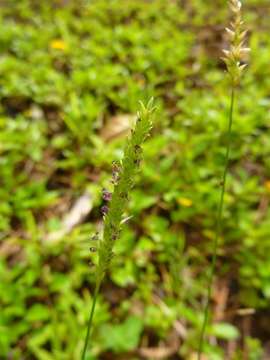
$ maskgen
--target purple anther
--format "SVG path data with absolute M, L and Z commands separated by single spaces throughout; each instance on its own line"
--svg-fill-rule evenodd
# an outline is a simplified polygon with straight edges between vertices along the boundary
M 103 200 L 107 201 L 111 201 L 112 197 L 112 193 L 107 190 L 108 189 L 103 189 L 102 192 L 103 196 Z
M 106 205 L 105 205 L 101 207 L 101 212 L 103 216 L 107 214 L 109 210 L 108 206 Z

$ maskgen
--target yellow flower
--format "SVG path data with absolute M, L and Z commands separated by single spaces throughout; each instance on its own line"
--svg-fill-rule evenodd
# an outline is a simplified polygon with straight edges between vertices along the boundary
M 270 180 L 266 180 L 268 181 L 265 181 L 264 185 L 265 185 L 266 190 L 270 192 Z
M 193 203 L 191 199 L 185 198 L 181 198 L 183 197 L 179 198 L 177 199 L 179 200 L 177 200 L 180 205 L 186 207 L 191 207 Z
M 55 39 L 50 42 L 50 47 L 53 49 L 62 50 L 62 51 L 66 50 L 67 46 L 67 44 L 61 39 Z

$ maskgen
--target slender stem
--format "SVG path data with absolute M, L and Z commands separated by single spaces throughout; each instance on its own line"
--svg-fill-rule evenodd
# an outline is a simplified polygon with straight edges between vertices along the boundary
M 229 117 L 229 121 L 227 133 L 228 137 L 226 149 L 226 153 L 224 169 L 222 180 L 222 185 L 218 210 L 215 235 L 213 249 L 213 253 L 208 284 L 207 293 L 206 303 L 204 311 L 204 315 L 202 328 L 200 336 L 198 354 L 198 360 L 201 360 L 204 342 L 205 333 L 208 321 L 209 313 L 210 302 L 212 293 L 213 282 L 216 268 L 217 256 L 220 234 L 221 236 L 221 229 L 223 212 L 224 202 L 224 196 L 226 188 L 226 183 L 229 165 L 230 159 L 230 154 L 232 142 L 231 135 L 232 128 L 234 107 L 235 99 L 235 88 L 233 85 L 231 93 L 231 100 Z
M 90 339 L 90 335 L 92 327 L 93 320 L 96 304 L 97 298 L 99 291 L 100 285 L 100 281 L 96 283 L 93 299 L 92 303 L 91 308 L 90 314 L 88 322 L 86 335 L 81 360 L 85 360 L 86 353 L 88 345 Z

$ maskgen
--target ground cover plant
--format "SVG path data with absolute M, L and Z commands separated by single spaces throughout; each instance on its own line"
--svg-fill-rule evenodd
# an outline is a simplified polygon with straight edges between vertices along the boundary
M 220 192 L 220 179 L 223 165 L 229 102 L 227 91 L 230 80 L 224 75 L 225 65 L 220 58 L 229 41 L 223 29 L 230 21 L 226 1 L 151 1 L 135 0 L 51 1 L 1 1 L 0 10 L 0 134 L 1 138 L 0 195 L 0 359 L 80 359 L 95 283 L 96 253 L 89 254 L 90 238 L 101 225 L 102 189 L 109 187 L 112 161 L 122 159 L 124 143 L 140 101 L 146 102 L 152 95 L 155 99 L 156 110 L 153 134 L 144 145 L 144 161 L 129 203 L 127 213 L 132 216 L 123 228 L 121 240 L 115 244 L 115 256 L 108 274 L 101 287 L 94 318 L 94 329 L 87 355 L 87 359 L 196 359 L 208 278 L 207 270 L 211 264 L 215 222 Z M 204 345 L 204 357 L 210 359 L 267 359 L 269 355 L 269 328 L 268 323 L 270 288 L 269 248 L 270 144 L 269 130 L 270 118 L 269 18 L 270 8 L 267 0 L 245 0 L 243 5 L 251 52 L 244 60 L 250 64 L 241 84 L 232 134 L 231 164 L 224 201 L 224 214 L 211 302 L 211 315 Z

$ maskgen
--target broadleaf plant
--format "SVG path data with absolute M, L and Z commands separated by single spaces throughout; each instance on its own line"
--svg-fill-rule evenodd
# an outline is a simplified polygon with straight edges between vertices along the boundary
M 112 181 L 114 185 L 114 189 L 112 193 L 104 189 L 103 194 L 104 200 L 108 201 L 108 205 L 102 206 L 102 212 L 104 216 L 104 224 L 103 237 L 99 240 L 97 249 L 98 255 L 98 261 L 96 269 L 96 282 L 87 330 L 82 356 L 81 360 L 84 360 L 89 342 L 93 319 L 97 298 L 102 281 L 111 263 L 113 255 L 113 249 L 115 241 L 120 238 L 121 227 L 123 220 L 123 214 L 126 208 L 131 190 L 134 185 L 135 176 L 139 169 L 140 163 L 142 159 L 142 145 L 150 133 L 152 126 L 152 120 L 154 108 L 153 105 L 153 99 L 151 99 L 146 106 L 141 102 L 137 116 L 136 125 L 127 141 L 124 151 L 123 161 L 119 162 L 114 162 L 113 165 Z

